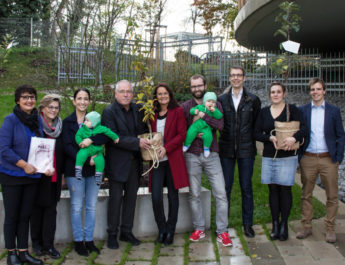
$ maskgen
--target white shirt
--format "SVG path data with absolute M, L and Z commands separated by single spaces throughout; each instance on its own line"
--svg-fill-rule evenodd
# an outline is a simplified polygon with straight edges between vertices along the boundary
M 316 106 L 312 101 L 311 104 L 311 125 L 310 138 L 310 142 L 306 150 L 307 152 L 314 153 L 321 153 L 328 152 L 328 148 L 325 139 L 324 131 L 325 109 L 325 101 L 323 101 L 323 102 L 320 106 Z
M 233 88 L 232 91 L 232 98 L 234 105 L 236 113 L 243 93 L 243 87 L 239 93 L 238 92 L 237 98 L 233 92 Z
M 162 145 L 164 145 L 164 132 L 166 120 L 166 118 L 162 119 L 157 119 L 157 132 L 161 132 L 163 137 L 162 138 Z M 161 161 L 165 161 L 169 159 L 168 158 L 166 154 L 162 159 L 158 160 L 161 162 Z

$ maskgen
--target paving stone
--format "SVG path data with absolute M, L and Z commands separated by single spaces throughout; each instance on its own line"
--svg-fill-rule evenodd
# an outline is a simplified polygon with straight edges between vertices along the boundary
M 231 238 L 236 237 L 237 237 L 237 234 L 235 229 L 233 228 L 229 228 L 228 231 L 228 233 Z
M 7 256 L 3 257 L 0 261 L 0 265 L 7 265 Z M 1 253 L 2 253 L 2 252 L 1 251 Z
M 220 259 L 220 264 L 223 265 L 252 265 L 252 263 L 250 257 L 246 256 L 230 256 L 232 257 L 226 256 L 221 256 Z
M 220 256 L 241 256 L 245 255 L 244 252 L 242 245 L 239 238 L 237 236 L 236 238 L 232 238 L 233 244 L 233 246 L 231 247 L 226 247 L 221 244 L 223 243 L 217 242 Z
M 345 264 L 345 259 L 341 259 L 331 258 L 327 257 L 329 258 L 325 258 L 318 261 L 318 265 L 336 265 Z
M 68 253 L 65 257 L 65 259 L 63 263 L 61 264 L 68 265 L 72 265 L 87 264 L 88 257 L 81 256 L 77 254 L 73 249 L 72 251 Z
M 339 252 L 334 246 L 334 245 L 327 243 L 324 241 L 316 242 L 318 241 L 305 241 L 304 243 L 307 248 L 308 248 L 311 255 L 315 260 L 318 260 L 326 257 L 330 257 L 338 259 L 342 259 L 343 257 Z
M 188 263 L 190 265 L 218 265 L 220 264 L 216 261 L 193 261 Z
M 284 260 L 286 264 L 287 265 L 315 265 L 317 264 L 310 255 L 304 255 L 302 256 L 286 256 L 285 255 Z
M 145 242 L 154 242 L 156 239 L 158 235 L 156 236 L 147 236 L 138 238 L 140 239 L 140 241 Z
M 96 260 L 95 258 L 95 263 L 100 264 L 107 264 L 105 265 L 112 264 L 118 264 L 121 260 L 123 253 L 124 250 L 127 244 L 127 243 L 119 241 L 119 248 L 117 249 L 110 249 L 106 247 L 106 243 L 103 247 L 101 251 L 101 254 L 97 256 Z
M 191 261 L 210 260 L 216 260 L 216 257 L 214 252 L 214 248 L 212 243 L 201 243 L 197 242 L 189 245 L 189 256 L 191 260 Z
M 262 225 L 254 225 L 253 228 L 254 232 L 255 230 L 256 235 L 260 235 L 265 234 L 265 231 Z
M 154 243 L 143 243 L 138 246 L 132 246 L 128 256 L 129 261 L 130 260 L 136 260 L 140 259 L 147 260 L 152 260 L 154 249 L 155 248 Z
M 150 262 L 148 261 L 128 261 L 124 264 L 127 265 L 151 265 L 151 260 Z
M 278 246 L 285 246 L 283 247 L 292 246 L 303 246 L 303 240 L 298 239 L 294 236 L 296 235 L 289 234 L 289 239 L 285 241 L 275 240 L 274 243 Z
M 285 257 L 286 256 L 297 256 L 310 255 L 307 247 L 298 245 L 296 246 L 280 246 L 282 245 L 278 246 L 279 251 L 281 255 L 281 256 Z
M 341 254 L 345 257 L 345 233 L 337 233 L 336 235 L 337 237 L 337 241 L 334 245 Z
M 172 265 L 170 264 L 179 265 L 184 265 L 184 257 L 170 256 L 160 256 L 159 258 L 158 256 L 158 261 L 157 265 Z
M 174 239 L 173 245 L 176 246 L 184 246 L 186 242 L 185 238 L 185 234 L 175 234 Z
M 166 246 L 168 247 L 162 246 L 164 247 L 161 247 L 160 251 L 160 255 L 177 256 L 184 256 L 184 247 L 180 247 L 176 246 L 178 247 Z
M 265 262 L 269 263 L 273 260 L 278 263 L 283 260 L 279 253 L 272 243 L 270 242 L 266 242 L 268 243 L 249 244 L 251 245 L 248 244 L 249 248 L 249 251 L 251 255 L 253 264 L 266 264 L 261 262 L 263 261 L 267 261 Z

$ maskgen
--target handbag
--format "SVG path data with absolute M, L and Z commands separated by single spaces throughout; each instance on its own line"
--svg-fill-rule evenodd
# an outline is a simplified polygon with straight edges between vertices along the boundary
M 278 150 L 284 149 L 283 144 L 283 140 L 288 137 L 292 137 L 300 128 L 300 122 L 298 121 L 289 121 L 290 117 L 289 105 L 290 104 L 286 103 L 286 113 L 287 121 L 285 122 L 275 121 L 274 123 L 275 129 L 273 129 L 270 133 L 271 137 L 272 136 L 274 131 L 276 133 L 275 137 L 277 138 L 277 147 L 276 152 L 274 158 L 276 157 Z M 297 142 L 293 145 L 292 150 L 295 150 L 296 155 L 297 151 L 302 144 L 299 143 L 301 142 Z

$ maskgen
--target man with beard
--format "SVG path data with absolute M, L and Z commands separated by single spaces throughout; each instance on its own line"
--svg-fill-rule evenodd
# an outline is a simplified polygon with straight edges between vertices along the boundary
M 185 155 L 186 164 L 189 176 L 190 188 L 190 193 L 189 198 L 192 216 L 194 231 L 190 237 L 190 241 L 198 241 L 205 236 L 205 219 L 203 212 L 200 195 L 201 191 L 201 181 L 202 171 L 204 171 L 211 185 L 213 195 L 216 201 L 216 209 L 217 241 L 222 243 L 225 246 L 232 246 L 232 242 L 227 232 L 228 220 L 227 214 L 228 210 L 228 204 L 225 189 L 225 184 L 218 152 L 219 148 L 217 142 L 216 130 L 222 130 L 224 123 L 223 118 L 218 120 L 201 111 L 195 116 L 190 114 L 190 109 L 199 104 L 203 104 L 203 97 L 206 91 L 207 87 L 205 78 L 201 75 L 195 75 L 190 78 L 191 84 L 190 88 L 194 99 L 186 101 L 181 105 L 184 110 L 188 127 L 198 119 L 202 119 L 212 128 L 213 140 L 210 149 L 210 156 L 204 157 L 203 142 L 200 136 L 193 141 Z M 221 104 L 217 103 L 217 108 L 222 112 Z

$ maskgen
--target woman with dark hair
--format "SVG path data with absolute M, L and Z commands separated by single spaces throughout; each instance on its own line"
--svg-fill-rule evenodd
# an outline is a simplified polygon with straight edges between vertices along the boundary
M 89 252 L 95 252 L 100 253 L 99 249 L 94 245 L 93 236 L 96 214 L 96 205 L 98 197 L 98 192 L 100 187 L 95 180 L 95 170 L 93 157 L 87 159 L 83 167 L 82 172 L 83 178 L 80 180 L 75 177 L 75 170 L 76 156 L 79 149 L 75 139 L 75 135 L 83 123 L 90 103 L 90 93 L 86 88 L 81 88 L 75 91 L 73 101 L 75 107 L 75 111 L 63 121 L 63 129 L 62 133 L 65 157 L 65 162 L 64 173 L 70 194 L 71 204 L 71 219 L 73 234 L 75 249 L 78 254 L 84 256 L 88 256 Z M 85 204 L 85 218 L 83 218 L 83 204 Z
M 186 122 L 183 109 L 178 104 L 170 87 L 164 83 L 159 83 L 154 90 L 154 99 L 156 99 L 154 103 L 155 119 L 151 122 L 152 132 L 161 132 L 163 136 L 163 146 L 158 149 L 157 153 L 159 160 L 159 164 L 158 168 L 153 169 L 150 176 L 150 186 L 152 193 L 152 202 L 155 219 L 160 233 L 154 243 L 163 243 L 167 245 L 173 244 L 175 230 L 178 216 L 179 201 L 178 194 L 178 189 L 189 186 L 188 175 L 182 150 L 182 146 L 186 135 Z M 163 187 L 165 183 L 168 189 L 168 198 L 169 206 L 168 221 L 165 217 L 163 202 Z
M 32 137 L 43 137 L 41 120 L 35 107 L 37 96 L 36 90 L 31 85 L 25 85 L 18 87 L 15 91 L 15 100 L 16 104 L 12 113 L 5 118 L 0 130 L 0 182 L 2 186 L 3 203 L 5 212 L 4 231 L 5 246 L 8 250 L 7 265 L 19 265 L 23 263 L 34 264 L 43 264 L 42 261 L 31 256 L 28 251 L 29 221 L 32 210 L 39 181 L 41 175 L 34 166 L 27 162 Z M 46 174 L 50 175 L 53 173 L 47 170 Z
M 269 234 L 272 240 L 278 239 L 284 241 L 288 239 L 288 219 L 292 204 L 292 196 L 291 187 L 294 183 L 298 159 L 295 150 L 291 149 L 296 142 L 302 143 L 307 131 L 300 110 L 294 105 L 285 103 L 284 99 L 286 95 L 286 89 L 284 85 L 278 82 L 274 82 L 270 85 L 269 92 L 269 96 L 272 103 L 271 106 L 262 108 L 256 122 L 254 134 L 256 140 L 263 142 L 264 146 L 262 160 L 261 179 L 261 183 L 268 184 L 269 192 L 269 203 L 272 216 L 272 232 Z M 277 150 L 277 136 L 271 135 L 271 131 L 275 129 L 274 121 L 287 122 L 287 113 L 289 113 L 289 121 L 300 121 L 300 129 L 291 137 L 286 137 L 283 141 L 284 150 Z
M 60 96 L 58 95 L 50 94 L 43 97 L 40 101 L 38 108 L 39 115 L 41 116 L 44 135 L 47 138 L 56 139 L 55 145 L 54 164 L 55 173 L 52 176 L 42 175 L 39 186 L 35 203 L 30 221 L 30 230 L 33 249 L 36 255 L 40 256 L 44 254 L 48 254 L 52 258 L 56 259 L 60 257 L 60 253 L 54 248 L 54 241 L 56 226 L 57 204 L 60 199 L 62 174 L 63 168 L 63 156 L 62 131 L 62 121 L 59 116 L 61 105 Z

